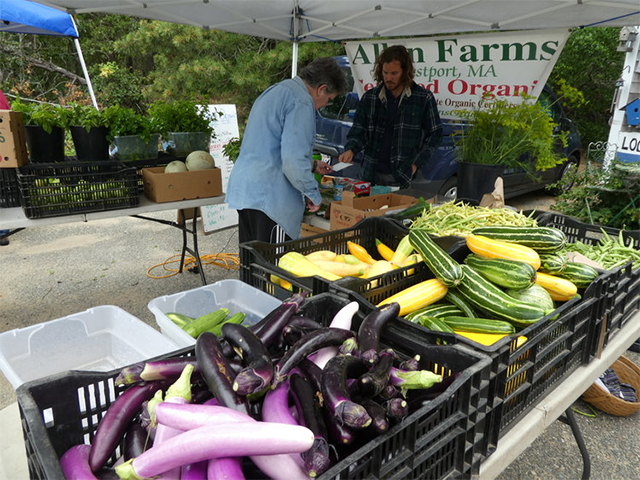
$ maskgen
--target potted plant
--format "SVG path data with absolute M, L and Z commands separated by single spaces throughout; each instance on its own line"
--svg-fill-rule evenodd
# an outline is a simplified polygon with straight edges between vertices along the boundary
M 117 105 L 113 105 L 106 108 L 103 114 L 107 125 L 109 125 L 111 133 L 116 149 L 116 156 L 123 161 L 144 160 L 158 157 L 159 129 L 154 120 L 149 116 L 135 112 L 133 109 Z
M 199 106 L 194 101 L 185 101 L 163 102 L 158 101 L 152 104 L 149 109 L 149 114 L 156 123 L 162 136 L 166 141 L 168 152 L 178 157 L 186 156 L 193 151 L 200 150 L 209 151 L 210 139 L 215 138 L 211 124 L 216 117 L 216 113 L 206 108 Z
M 566 145 L 566 133 L 556 133 L 557 125 L 543 105 L 533 101 L 532 97 L 523 94 L 522 103 L 513 104 L 503 99 L 497 99 L 490 95 L 485 95 L 478 109 L 458 112 L 461 117 L 469 122 L 455 142 L 458 149 L 458 198 L 470 199 L 479 201 L 485 193 L 493 191 L 495 180 L 502 175 L 505 169 L 520 169 L 527 175 L 535 179 L 536 173 L 554 167 L 563 161 L 555 145 L 559 141 Z
M 111 141 L 111 135 L 107 117 L 104 112 L 97 109 L 91 105 L 83 105 L 73 104 L 71 111 L 70 130 L 74 145 L 77 159 L 81 161 L 104 161 L 109 160 L 109 145 Z
M 26 140 L 30 161 L 35 163 L 50 162 L 60 162 L 65 160 L 64 142 L 65 130 L 69 126 L 70 111 L 64 107 L 47 103 L 24 103 L 18 98 L 11 105 L 12 110 L 23 113 Z

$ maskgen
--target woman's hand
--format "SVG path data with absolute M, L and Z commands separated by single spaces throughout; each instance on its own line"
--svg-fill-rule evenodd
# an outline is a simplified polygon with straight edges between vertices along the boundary
M 320 204 L 317 205 L 312 202 L 308 197 L 305 197 L 305 202 L 307 211 L 313 213 L 317 212 L 320 208 Z

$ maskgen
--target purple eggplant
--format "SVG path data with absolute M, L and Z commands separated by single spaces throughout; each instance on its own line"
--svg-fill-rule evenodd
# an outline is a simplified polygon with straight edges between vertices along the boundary
M 222 335 L 228 343 L 240 351 L 244 363 L 246 367 L 236 375 L 232 386 L 234 391 L 243 396 L 257 393 L 261 391 L 270 384 L 273 377 L 273 366 L 271 358 L 267 349 L 258 337 L 252 332 L 244 326 L 236 324 L 228 323 L 222 326 Z
M 400 397 L 404 398 L 399 388 L 389 384 L 385 386 L 385 387 L 379 394 L 380 398 L 382 398 L 386 400 L 394 398 L 400 398 Z
M 358 386 L 361 393 L 366 396 L 373 397 L 379 394 L 385 388 L 389 381 L 391 369 L 396 358 L 395 352 L 391 349 L 386 349 L 378 353 L 378 361 L 372 368 L 358 379 Z
M 400 304 L 393 302 L 375 308 L 364 318 L 358 330 L 357 337 L 362 359 L 369 364 L 374 364 L 377 360 L 377 353 L 379 349 L 379 342 L 381 332 L 390 321 L 396 319 L 400 311 Z
M 312 447 L 307 451 L 301 454 L 304 461 L 303 465 L 308 475 L 313 478 L 320 475 L 326 471 L 331 465 L 330 452 L 330 446 L 327 439 L 327 430 L 321 415 L 320 409 L 316 399 L 316 392 L 313 388 L 304 378 L 297 374 L 293 374 L 290 378 L 290 382 L 291 388 L 299 416 L 303 421 L 304 425 L 314 433 L 314 441 Z
M 276 384 L 283 380 L 287 373 L 301 361 L 306 357 L 324 347 L 342 344 L 346 340 L 354 336 L 353 331 L 339 329 L 327 328 L 321 328 L 305 335 L 291 348 L 282 357 L 275 367 L 275 382 Z
M 420 359 L 420 355 L 415 355 L 415 356 L 407 359 L 400 363 L 400 364 L 399 368 L 403 370 L 410 371 L 415 371 L 420 370 L 420 365 L 419 363 Z
M 223 355 L 221 345 L 216 335 L 211 332 L 204 332 L 198 336 L 196 341 L 195 350 L 197 361 L 202 375 L 206 383 L 216 399 L 223 405 L 249 415 L 249 406 L 246 398 L 239 395 L 232 389 L 233 381 L 233 373 L 226 358 Z
M 357 378 L 366 372 L 366 366 L 359 358 L 348 355 L 339 355 L 330 359 L 323 371 L 321 386 L 324 404 L 338 420 L 341 423 L 355 429 L 361 429 L 365 428 L 372 422 L 371 418 L 362 406 L 352 401 L 349 394 L 346 383 L 348 378 Z
M 409 409 L 408 403 L 405 399 L 401 398 L 394 398 L 387 401 L 384 406 L 386 411 L 389 418 L 395 420 L 400 420 L 407 416 Z
M 97 479 L 89 465 L 89 454 L 91 447 L 85 444 L 79 444 L 71 447 L 64 453 L 60 460 L 60 465 L 64 476 L 68 479 L 75 479 L 90 480 Z
M 314 391 L 319 392 L 321 391 L 321 385 L 322 369 L 317 365 L 313 362 L 307 358 L 297 363 L 297 368 L 304 377 L 311 385 L 314 389 Z
M 207 476 L 208 479 L 217 480 L 229 479 L 230 480 L 243 480 L 246 478 L 242 470 L 242 457 L 225 457 L 223 458 L 213 458 L 208 461 Z
M 289 321 L 288 325 L 302 328 L 306 330 L 314 330 L 319 328 L 323 328 L 323 325 L 318 322 L 317 321 L 303 315 L 298 314 L 293 314 Z
M 125 436 L 124 450 L 123 452 L 125 461 L 137 456 L 152 446 L 153 442 L 150 437 L 146 429 L 141 424 L 139 421 L 133 421 L 127 430 Z
M 281 383 L 274 389 L 270 389 L 265 396 L 262 404 L 261 415 L 263 421 L 278 423 L 284 423 L 294 425 L 300 424 L 292 415 L 289 403 L 289 393 L 290 387 L 288 379 Z
M 145 381 L 165 380 L 163 379 L 172 380 L 178 378 L 187 364 L 191 364 L 195 367 L 194 372 L 198 371 L 196 360 L 194 357 L 185 356 L 153 361 L 140 362 L 122 369 L 115 380 L 115 385 L 128 385 Z
M 302 292 L 295 294 L 283 301 L 281 305 L 277 307 L 268 314 L 259 322 L 251 327 L 251 331 L 257 335 L 264 344 L 266 348 L 270 348 L 281 335 L 282 329 L 289 321 L 292 315 L 295 314 L 306 297 L 306 293 Z
M 148 400 L 158 391 L 167 386 L 167 381 L 157 381 L 139 385 L 133 385 L 126 389 L 111 405 L 98 425 L 91 446 L 89 454 L 89 464 L 92 471 L 96 471 L 105 465 L 124 435 L 135 416 L 140 412 L 143 402 Z
M 298 341 L 307 333 L 310 331 L 299 326 L 291 325 L 289 324 L 284 327 L 282 331 L 282 335 L 284 346 L 292 346 Z
M 338 353 L 346 355 L 355 355 L 359 356 L 359 348 L 357 340 L 354 336 L 353 338 L 347 339 L 343 344 L 338 347 Z
M 188 464 L 181 467 L 181 475 L 180 480 L 202 480 L 207 478 L 208 460 Z
M 377 434 L 383 434 L 388 431 L 389 423 L 386 410 L 382 405 L 370 398 L 363 398 L 357 397 L 357 402 L 365 408 L 372 419 L 372 422 L 370 426 Z
M 356 440 L 356 432 L 351 428 L 339 422 L 327 408 L 322 408 L 323 417 L 328 431 L 328 437 L 333 445 L 344 446 L 350 445 Z

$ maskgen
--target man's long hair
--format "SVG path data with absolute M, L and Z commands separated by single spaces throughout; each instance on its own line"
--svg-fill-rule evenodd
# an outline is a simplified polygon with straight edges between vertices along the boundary
M 383 83 L 383 64 L 395 61 L 399 62 L 403 71 L 402 84 L 406 86 L 412 82 L 415 74 L 415 70 L 409 53 L 405 47 L 401 45 L 395 45 L 387 48 L 382 51 L 376 60 L 374 74 L 374 78 L 377 83 Z

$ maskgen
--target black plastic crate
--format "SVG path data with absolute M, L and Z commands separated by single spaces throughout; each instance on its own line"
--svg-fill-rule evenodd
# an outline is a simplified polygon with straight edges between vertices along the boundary
M 489 346 L 481 344 L 456 334 L 436 333 L 416 324 L 410 323 L 417 329 L 418 335 L 437 335 L 441 341 L 450 344 L 461 344 L 487 355 L 491 358 L 490 376 L 489 421 L 491 428 L 485 439 L 487 453 L 491 454 L 497 446 L 498 441 L 516 420 L 522 417 L 544 397 L 555 383 L 569 374 L 580 365 L 588 362 L 592 354 L 593 330 L 591 326 L 595 320 L 595 304 L 603 282 L 602 281 L 582 292 L 582 299 L 575 298 L 562 304 L 552 313 L 517 334 L 529 339 L 519 347 L 517 336 L 506 337 Z M 435 277 L 428 269 L 424 269 L 411 276 L 402 275 L 399 270 L 389 272 L 380 277 L 376 288 L 349 291 L 338 285 L 332 286 L 332 291 L 372 307 L 390 296 L 420 282 Z M 470 251 L 463 242 L 448 251 L 453 259 L 462 263 Z M 398 319 L 402 323 L 409 324 L 405 319 Z
M 20 167 L 17 175 L 22 199 L 22 205 L 26 218 L 40 218 L 136 207 L 139 203 L 136 170 L 116 161 L 105 162 L 77 162 L 30 164 Z
M 5 208 L 20 207 L 20 193 L 17 176 L 17 169 L 13 168 L 0 168 L 0 208 Z
M 477 445 L 483 439 L 485 407 L 487 398 L 489 357 L 459 346 L 429 344 L 401 326 L 392 325 L 384 330 L 381 339 L 382 346 L 394 348 L 402 357 L 421 355 L 421 366 L 445 375 L 454 374 L 459 375 L 442 394 L 412 411 L 403 421 L 391 427 L 387 433 L 363 444 L 345 457 L 319 478 L 323 480 L 343 478 L 471 478 L 478 475 L 481 457 L 477 452 Z M 17 395 L 31 479 L 63 479 L 58 459 L 74 444 L 91 442 L 100 420 L 108 408 L 124 389 L 114 386 L 114 380 L 120 369 L 109 372 L 66 372 L 24 384 L 18 388 Z M 302 313 L 313 317 L 325 324 L 350 300 L 328 294 L 313 296 L 302 308 Z M 175 352 L 168 356 L 194 355 L 193 346 Z M 354 329 L 363 320 L 366 310 L 362 309 L 355 318 Z M 116 460 L 115 454 L 108 462 L 112 465 Z M 117 455 L 123 450 L 120 445 Z
M 594 341 L 592 354 L 597 354 L 626 323 L 640 307 L 640 268 L 633 269 L 630 262 L 605 273 L 601 290 L 597 298 L 598 303 L 594 308 L 599 312 L 592 325 Z M 632 230 L 622 231 L 616 228 L 586 224 L 568 216 L 553 212 L 547 212 L 538 219 L 539 225 L 554 227 L 564 232 L 567 237 L 568 242 L 580 242 L 590 245 L 597 245 L 606 235 L 617 238 L 621 236 L 626 244 L 640 250 L 640 230 Z
M 349 254 L 347 242 L 352 241 L 364 247 L 374 259 L 382 259 L 378 254 L 375 242 L 376 238 L 393 249 L 402 238 L 408 234 L 409 230 L 398 222 L 384 217 L 372 217 L 363 220 L 353 227 L 329 232 L 276 244 L 254 241 L 240 244 L 240 279 L 253 286 L 282 300 L 290 296 L 292 292 L 281 287 L 274 281 L 274 277 L 283 278 L 292 284 L 294 292 L 306 292 L 310 295 L 328 292 L 332 284 L 337 284 L 347 289 L 359 290 L 368 288 L 376 283 L 378 276 L 370 279 L 345 278 L 332 282 L 317 276 L 311 277 L 297 277 L 277 266 L 278 260 L 288 252 L 294 251 L 304 255 L 319 250 L 330 250 L 338 254 Z M 435 241 L 446 250 L 460 240 L 456 237 L 436 237 Z M 406 275 L 412 272 L 426 269 L 423 263 L 413 267 L 407 267 L 397 270 L 399 275 Z

